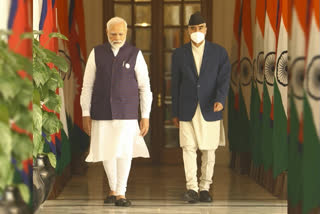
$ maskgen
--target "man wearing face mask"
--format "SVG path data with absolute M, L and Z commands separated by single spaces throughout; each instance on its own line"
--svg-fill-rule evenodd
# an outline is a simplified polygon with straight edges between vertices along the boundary
M 213 200 L 209 192 L 214 170 L 215 158 L 215 151 L 219 145 L 224 145 L 224 134 L 222 122 L 222 112 L 228 92 L 231 67 L 229 61 L 227 52 L 223 47 L 205 40 L 207 30 L 205 21 L 199 12 L 195 12 L 190 18 L 188 25 L 188 32 L 191 38 L 191 42 L 184 45 L 173 52 L 172 59 L 172 106 L 173 122 L 176 127 L 179 127 L 180 146 L 182 147 L 187 191 L 184 196 L 189 203 L 204 202 L 212 202 Z M 197 152 L 198 148 L 202 152 L 201 175 L 199 185 L 197 178 Z
M 142 54 L 137 48 L 126 43 L 127 25 L 125 20 L 115 16 L 106 23 L 106 32 L 109 42 L 95 47 L 89 55 L 85 71 L 83 85 L 81 95 L 81 103 L 83 118 L 83 127 L 87 134 L 91 136 L 91 141 L 89 154 L 85 161 L 90 162 L 97 162 L 102 161 L 109 183 L 110 191 L 103 203 L 115 203 L 116 206 L 130 206 L 131 202 L 125 197 L 127 182 L 131 166 L 131 160 L 135 157 L 150 157 L 143 138 L 147 134 L 149 127 L 149 115 L 151 110 L 152 96 L 147 66 Z M 138 122 L 138 107 L 140 103 L 141 115 L 140 128 Z

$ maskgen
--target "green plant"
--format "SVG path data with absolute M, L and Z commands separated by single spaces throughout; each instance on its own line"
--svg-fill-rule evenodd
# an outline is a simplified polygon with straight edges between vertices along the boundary
M 11 32 L 0 31 L 0 161 L 1 165 L 0 170 L 0 193 L 8 186 L 17 186 L 24 200 L 28 203 L 30 195 L 28 188 L 25 184 L 14 184 L 14 177 L 15 169 L 12 161 L 15 161 L 17 168 L 21 170 L 22 168 L 22 161 L 32 157 L 32 125 L 30 122 L 32 119 L 32 112 L 30 108 L 32 100 L 33 87 L 31 79 L 32 73 L 32 65 L 31 60 L 20 55 L 10 50 L 7 43 L 3 38 L 6 38 Z M 19 74 L 22 70 L 31 78 L 22 78 Z M 25 34 L 23 39 L 28 39 L 27 33 Z
M 68 72 L 69 65 L 65 59 L 54 52 L 43 47 L 38 40 L 34 36 L 33 41 L 33 84 L 34 88 L 33 95 L 33 140 L 34 146 L 33 153 L 33 157 L 36 158 L 38 154 L 43 154 L 48 155 L 51 164 L 55 169 L 56 165 L 56 160 L 55 156 L 52 152 L 44 153 L 45 138 L 49 143 L 51 140 L 51 135 L 57 133 L 62 128 L 62 124 L 56 114 L 60 112 L 61 106 L 61 100 L 60 95 L 56 94 L 56 90 L 63 87 L 63 80 L 61 77 L 60 72 Z M 60 33 L 52 33 L 49 35 L 49 39 L 56 38 L 67 40 L 67 38 Z M 43 33 L 40 31 L 34 31 L 34 35 L 39 35 Z

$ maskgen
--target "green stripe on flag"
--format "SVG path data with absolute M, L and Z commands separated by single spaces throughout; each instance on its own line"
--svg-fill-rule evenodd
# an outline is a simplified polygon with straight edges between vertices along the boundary
M 262 148 L 262 158 L 264 166 L 265 171 L 269 170 L 272 166 L 273 156 L 273 151 L 272 147 L 273 143 L 272 144 L 273 134 L 273 128 L 271 128 L 270 111 L 271 113 L 271 103 L 268 92 L 267 87 L 265 81 L 264 83 L 264 87 L 263 92 L 264 90 L 263 97 L 263 111 L 262 120 L 263 124 L 262 125 L 263 129 Z
M 262 122 L 260 119 L 260 99 L 258 89 L 257 87 L 252 87 L 251 104 L 250 119 L 251 140 L 251 144 L 252 160 L 255 167 L 259 167 L 262 163 L 261 143 L 262 129 Z
M 280 174 L 288 169 L 288 150 L 287 123 L 287 119 L 280 92 L 280 91 L 276 82 L 274 85 L 274 118 L 273 141 L 273 176 L 276 177 Z
M 242 90 L 239 90 L 240 95 L 239 98 L 240 105 L 239 106 L 240 110 L 239 111 L 239 120 L 238 129 L 240 134 L 238 139 L 239 143 L 238 150 L 236 151 L 243 152 L 250 152 L 250 136 L 249 138 L 250 127 L 249 120 L 244 99 L 242 92 Z
M 312 209 L 320 206 L 320 145 L 320 141 L 317 134 L 314 123 L 312 111 L 306 96 L 305 95 L 304 102 L 304 140 L 303 144 L 302 167 L 302 175 L 303 179 L 302 184 L 303 192 L 302 190 L 303 212 L 305 214 L 309 213 Z
M 289 98 L 290 102 L 290 126 L 289 141 L 288 148 L 289 146 L 288 161 L 288 200 L 291 206 L 293 207 L 298 205 L 298 204 L 301 200 L 302 188 L 301 190 L 302 178 L 302 155 L 299 151 L 298 148 L 299 144 L 298 140 L 299 126 L 299 121 L 296 107 L 292 96 Z

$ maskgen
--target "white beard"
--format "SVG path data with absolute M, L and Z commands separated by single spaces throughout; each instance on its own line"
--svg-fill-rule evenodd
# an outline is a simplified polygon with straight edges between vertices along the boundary
M 120 41 L 121 40 L 115 41 L 112 42 L 109 38 L 108 36 L 108 40 L 113 49 L 118 50 L 119 49 L 124 45 L 125 41 L 126 40 Z

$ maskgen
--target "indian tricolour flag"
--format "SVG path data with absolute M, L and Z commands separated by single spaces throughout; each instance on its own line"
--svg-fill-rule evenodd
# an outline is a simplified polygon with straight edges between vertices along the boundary
M 238 126 L 239 98 L 239 83 L 240 79 L 239 74 L 240 50 L 241 21 L 240 15 L 241 9 L 241 0 L 236 0 L 234 15 L 233 30 L 232 48 L 231 57 L 230 55 L 232 67 L 231 76 L 230 87 L 231 85 L 231 90 L 229 90 L 228 101 L 228 132 L 229 146 L 231 151 L 237 151 L 238 147 L 238 143 L 237 145 L 239 134 Z
M 253 74 L 252 69 L 253 47 L 252 40 L 251 15 L 251 11 L 250 0 L 243 0 L 242 4 L 242 8 L 241 17 L 242 18 L 241 25 L 241 32 L 240 55 L 240 79 L 239 83 L 240 87 L 240 93 L 239 99 L 240 105 L 239 114 L 240 120 L 242 125 L 239 128 L 242 133 L 240 137 L 241 151 L 244 152 L 250 152 L 250 136 L 249 138 L 250 126 L 249 124 L 250 116 L 251 88 L 252 84 L 252 78 Z
M 307 25 L 308 23 L 307 38 L 306 64 L 304 86 L 305 91 L 303 113 L 303 147 L 302 170 L 303 180 L 302 185 L 303 189 L 302 197 L 303 205 L 302 207 L 303 213 L 311 213 L 312 210 L 320 206 L 320 171 L 319 167 L 320 163 L 320 39 L 319 18 L 320 20 L 319 11 L 319 0 L 310 0 L 307 14 Z
M 289 123 L 288 132 L 289 136 L 288 165 L 288 199 L 290 207 L 296 207 L 301 200 L 302 190 L 301 186 L 302 182 L 302 170 L 301 172 L 302 156 L 303 130 L 303 106 L 304 90 L 303 85 L 305 69 L 306 36 L 307 30 L 307 22 L 306 18 L 307 12 L 307 0 L 292 0 L 292 7 L 289 7 L 289 12 L 292 12 L 289 16 L 289 44 L 288 48 L 289 58 L 289 85 L 288 92 L 289 96 L 288 109 L 288 115 Z
M 266 14 L 265 18 L 264 39 L 264 57 L 265 61 L 264 68 L 264 78 L 265 76 L 263 95 L 263 134 L 262 147 L 263 153 L 262 157 L 263 159 L 264 169 L 267 170 L 272 167 L 273 157 L 272 141 L 273 131 L 273 94 L 274 78 L 274 74 L 276 63 L 276 57 L 275 53 L 276 49 L 276 31 L 277 17 L 279 9 L 279 0 L 267 0 L 266 3 Z
M 277 39 L 276 64 L 276 67 L 274 75 L 275 79 L 274 84 L 274 118 L 273 141 L 273 173 L 274 177 L 278 176 L 278 175 L 287 170 L 288 158 L 287 128 L 287 108 L 288 69 L 288 0 L 280 0 L 280 5 L 277 27 L 278 34 Z
M 252 141 L 252 156 L 253 164 L 257 167 L 262 164 L 261 140 L 262 142 L 262 114 L 263 94 L 264 72 L 264 35 L 265 15 L 266 11 L 265 0 L 256 0 L 255 17 L 254 42 L 254 47 L 253 76 L 254 74 L 251 101 L 251 105 L 250 112 L 251 116 L 250 120 L 251 124 Z

